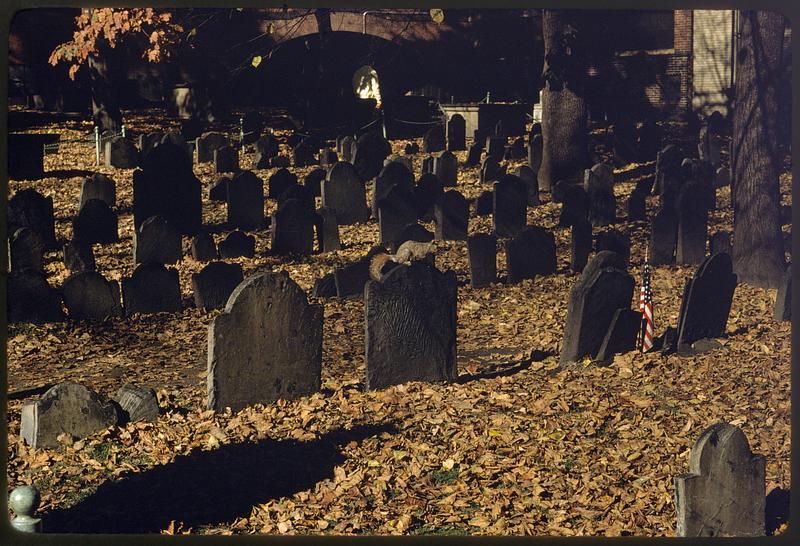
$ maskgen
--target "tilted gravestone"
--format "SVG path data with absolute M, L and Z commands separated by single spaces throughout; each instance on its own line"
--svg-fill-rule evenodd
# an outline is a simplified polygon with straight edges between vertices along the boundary
M 678 218 L 676 213 L 670 209 L 662 209 L 655 216 L 651 222 L 649 245 L 649 260 L 652 265 L 670 265 L 675 263 L 675 250 L 677 238 L 678 224 Z
M 320 218 L 320 223 L 318 229 L 319 250 L 322 252 L 328 252 L 342 249 L 341 245 L 338 226 L 338 222 L 334 211 L 326 207 L 322 207 L 316 211 Z
M 306 175 L 303 180 L 303 186 L 309 194 L 315 197 L 319 197 L 321 194 L 321 182 L 325 179 L 327 171 L 322 168 L 315 168 Z
M 20 228 L 27 227 L 38 233 L 47 248 L 52 248 L 56 245 L 53 201 L 52 197 L 45 197 L 35 190 L 30 188 L 18 191 L 11 197 L 8 204 L 7 228 L 9 233 L 13 233 Z
M 438 124 L 431 127 L 423 136 L 421 150 L 424 153 L 432 153 L 441 151 L 445 149 L 445 126 Z
M 232 172 L 237 172 L 239 169 L 239 156 L 238 149 L 230 145 L 217 148 L 213 151 L 215 173 Z
M 464 150 L 466 149 L 466 122 L 463 116 L 459 114 L 453 114 L 449 119 L 447 123 L 447 149 L 451 151 Z
M 585 218 L 573 223 L 571 230 L 571 240 L 570 242 L 571 248 L 570 269 L 574 272 L 582 272 L 587 262 L 592 249 L 592 227 L 590 222 Z
M 370 131 L 360 136 L 355 144 L 355 149 L 352 155 L 352 164 L 358 176 L 362 182 L 370 181 L 378 175 L 383 165 L 384 159 L 391 154 L 391 145 L 378 131 Z
M 213 182 L 209 188 L 208 195 L 209 201 L 226 202 L 227 200 L 228 185 L 231 181 L 230 177 L 221 176 L 214 182 Z
M 730 255 L 722 253 L 706 258 L 692 277 L 686 282 L 679 312 L 677 346 L 679 351 L 684 346 L 690 346 L 693 342 L 705 338 L 718 338 L 724 334 L 738 277 L 733 273 Z
M 475 142 L 469 146 L 466 162 L 466 166 L 473 167 L 479 165 L 481 161 L 481 156 L 483 149 L 483 145 L 479 142 Z
M 87 244 L 76 241 L 69 241 L 63 247 L 63 262 L 68 271 L 74 273 L 84 271 L 92 271 L 96 269 L 96 265 L 91 243 Z
M 559 217 L 558 226 L 563 227 L 568 227 L 573 226 L 576 222 L 588 221 L 588 217 L 590 205 L 588 196 L 582 187 L 575 185 L 568 185 L 564 188 L 561 200 L 561 208 Z
M 384 244 L 394 243 L 398 239 L 404 228 L 410 224 L 415 224 L 417 220 L 417 216 L 413 201 L 413 196 L 403 191 L 399 185 L 395 185 L 389 191 L 377 204 L 378 212 L 380 242 Z
M 136 313 L 141 313 L 145 314 L 163 312 L 176 312 L 182 309 L 181 295 L 178 272 L 176 269 L 163 267 L 165 265 L 154 263 L 138 264 L 130 277 L 122 277 L 122 289 L 125 314 L 129 317 Z
M 616 311 L 612 319 L 607 332 L 595 357 L 594 360 L 601 363 L 611 363 L 615 354 L 620 354 L 635 350 L 637 337 L 641 326 L 642 318 L 642 314 L 631 309 L 620 308 Z
M 587 356 L 594 357 L 598 352 L 617 309 L 630 309 L 634 286 L 634 280 L 625 269 L 625 260 L 619 255 L 610 251 L 602 251 L 594 256 L 584 269 L 579 279 L 572 288 L 570 293 L 560 360 L 560 365 L 578 361 Z
M 773 317 L 775 321 L 791 321 L 792 281 L 792 267 L 790 263 L 785 273 L 781 283 L 778 288 Z
M 410 200 L 414 191 L 414 179 L 413 174 L 403 163 L 392 161 L 385 165 L 375 180 L 372 204 L 372 214 L 376 219 L 378 215 L 378 202 L 385 198 L 393 187 L 397 186 L 401 194 L 406 195 Z
M 442 194 L 434 207 L 435 225 L 435 236 L 436 240 L 467 240 L 469 215 L 469 204 L 462 194 L 454 190 L 450 190 Z
M 621 255 L 627 264 L 630 258 L 631 243 L 628 235 L 613 229 L 604 232 L 598 233 L 595 243 L 595 251 L 599 253 L 604 250 L 612 251 Z
M 125 137 L 119 136 L 105 142 L 104 153 L 105 166 L 110 168 L 131 169 L 137 167 L 139 162 L 139 153 L 134 142 Z
M 223 239 L 218 243 L 218 253 L 220 258 L 225 259 L 244 257 L 252 258 L 255 253 L 255 237 L 247 234 L 240 230 L 236 230 L 231 232 Z
M 370 278 L 370 274 L 369 270 L 372 257 L 379 253 L 385 252 L 385 248 L 381 245 L 377 245 L 372 247 L 368 253 L 361 259 L 338 268 L 333 273 L 336 290 L 336 295 L 341 298 L 355 296 L 362 297 L 364 293 L 364 285 Z
M 585 172 L 584 185 L 589 201 L 589 213 L 588 217 L 593 226 L 604 226 L 616 222 L 616 200 L 613 189 L 613 168 L 605 163 L 599 163 Z
M 321 378 L 323 310 L 322 305 L 310 305 L 302 289 L 284 272 L 270 272 L 249 277 L 233 291 L 222 314 L 216 317 L 209 326 L 207 393 L 209 408 L 219 411 L 229 407 L 235 412 L 253 404 L 268 404 L 280 399 L 294 399 L 320 390 Z
M 119 388 L 112 398 L 118 404 L 122 414 L 120 424 L 128 422 L 145 421 L 155 422 L 160 412 L 156 392 L 151 388 L 145 388 L 127 384 Z
M 366 191 L 363 183 L 359 177 L 354 166 L 345 162 L 339 162 L 331 168 L 322 184 L 321 194 L 323 206 L 334 210 L 338 221 L 339 225 L 349 225 L 366 222 L 369 218 L 370 211 L 366 203 Z
M 134 264 L 153 262 L 153 263 L 170 264 L 180 261 L 182 257 L 181 235 L 163 216 L 154 216 L 144 221 L 138 229 L 134 231 L 133 238 Z
M 419 179 L 413 189 L 413 194 L 414 206 L 416 210 L 418 219 L 425 221 L 431 221 L 434 216 L 434 208 L 435 204 L 444 191 L 442 183 L 436 175 L 432 173 L 424 173 Z
M 229 297 L 234 290 L 244 279 L 241 265 L 233 263 L 219 262 L 210 262 L 200 272 L 192 274 L 193 297 L 196 308 L 203 309 L 207 311 L 224 307 Z
M 481 233 L 469 237 L 467 243 L 469 263 L 470 279 L 470 285 L 474 288 L 479 288 L 488 285 L 497 281 L 496 249 L 497 237 L 494 235 Z
M 513 174 L 520 178 L 526 184 L 527 206 L 538 206 L 540 203 L 538 181 L 535 171 L 526 165 L 521 165 L 514 170 Z
M 117 317 L 122 315 L 119 284 L 115 281 L 106 280 L 102 275 L 94 271 L 85 271 L 70 275 L 64 282 L 61 288 L 63 299 L 69 318 L 73 319 L 104 320 L 108 318 Z
M 288 200 L 273 213 L 270 229 L 271 233 L 271 254 L 276 255 L 306 255 L 313 253 L 314 235 L 314 227 L 316 220 L 316 214 L 310 210 L 298 200 Z
M 192 239 L 191 244 L 191 253 L 194 260 L 202 262 L 216 260 L 218 256 L 217 247 L 211 234 L 207 232 L 201 232 Z
M 61 298 L 59 292 L 50 286 L 44 273 L 31 270 L 27 270 L 19 273 L 13 273 L 8 276 L 7 287 L 8 323 L 28 322 L 35 323 L 54 322 L 63 320 L 64 314 L 61 305 Z
M 537 275 L 548 275 L 556 273 L 556 248 L 554 234 L 541 227 L 535 226 L 527 226 L 514 237 L 506 242 L 506 265 L 508 273 L 508 283 L 515 284 L 525 279 L 533 279 Z
M 96 172 L 94 175 L 85 179 L 82 185 L 80 195 L 79 210 L 90 199 L 99 199 L 103 201 L 110 207 L 116 206 L 116 189 L 114 180 L 107 176 Z
M 500 237 L 513 237 L 525 227 L 527 208 L 527 188 L 521 179 L 513 175 L 503 175 L 499 181 L 493 184 L 493 204 L 492 225 L 494 234 Z
M 446 150 L 434 156 L 433 171 L 445 187 L 453 187 L 457 185 L 458 175 L 458 160 L 452 152 Z
M 202 135 L 196 139 L 195 150 L 195 155 L 197 163 L 206 163 L 214 160 L 214 151 L 223 147 L 230 146 L 229 140 L 224 134 L 217 132 L 209 132 Z
M 505 174 L 505 167 L 501 168 L 498 161 L 495 156 L 487 155 L 481 164 L 480 175 L 479 179 L 481 183 L 488 183 L 498 181 L 501 176 Z
M 113 243 L 119 241 L 117 215 L 105 202 L 98 199 L 90 199 L 83 206 L 78 214 L 73 220 L 73 239 L 89 244 L 97 243 L 102 244 Z
M 264 223 L 264 187 L 262 179 L 250 171 L 241 171 L 228 183 L 227 202 L 227 224 L 230 229 L 240 228 L 247 230 L 253 230 L 262 227 Z
M 682 187 L 678 202 L 678 229 L 676 245 L 676 263 L 683 265 L 693 265 L 701 263 L 705 259 L 706 251 L 708 212 L 706 205 L 698 194 L 700 184 L 690 180 Z
M 285 168 L 281 168 L 268 178 L 268 197 L 272 199 L 276 199 L 285 191 L 290 187 L 297 184 L 297 176 Z
M 638 187 L 632 191 L 627 202 L 627 221 L 639 221 L 646 220 L 646 198 L 649 192 L 646 187 Z
M 407 265 L 396 266 L 379 281 L 369 281 L 364 289 L 366 326 L 365 342 L 366 350 L 366 389 L 372 390 L 412 381 L 455 381 L 457 377 L 456 347 L 457 305 L 457 289 L 455 276 L 452 272 L 442 273 L 431 265 L 419 260 Z
M 64 433 L 75 439 L 85 438 L 117 423 L 120 418 L 114 404 L 103 400 L 95 393 L 82 385 L 71 382 L 62 382 L 52 387 L 38 400 L 25 403 L 21 411 L 20 436 L 33 448 L 54 448 L 59 446 L 58 436 Z
M 29 228 L 19 228 L 13 235 L 10 242 L 11 272 L 15 273 L 28 270 L 44 272 L 44 245 L 38 233 Z
M 704 430 L 691 449 L 689 473 L 674 477 L 677 520 L 676 535 L 682 537 L 736 537 L 763 536 L 765 532 L 766 487 L 765 480 L 766 461 L 763 456 L 753 454 L 744 433 L 738 427 L 725 423 L 718 423 Z

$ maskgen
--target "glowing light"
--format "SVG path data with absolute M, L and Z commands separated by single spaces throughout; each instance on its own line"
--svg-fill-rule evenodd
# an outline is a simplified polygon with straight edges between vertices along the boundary
M 376 99 L 376 107 L 380 108 L 381 104 L 381 96 L 378 75 L 374 68 L 368 65 L 364 65 L 355 72 L 353 78 L 353 89 L 355 94 L 362 99 Z

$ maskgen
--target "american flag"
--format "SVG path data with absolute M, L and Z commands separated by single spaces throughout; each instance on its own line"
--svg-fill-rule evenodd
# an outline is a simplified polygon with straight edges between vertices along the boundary
M 639 306 L 639 310 L 642 314 L 642 323 L 640 335 L 641 349 L 642 352 L 647 352 L 652 349 L 653 345 L 654 331 L 654 320 L 653 309 L 652 292 L 650 280 L 650 266 L 646 259 L 643 269 L 643 278 L 640 293 Z

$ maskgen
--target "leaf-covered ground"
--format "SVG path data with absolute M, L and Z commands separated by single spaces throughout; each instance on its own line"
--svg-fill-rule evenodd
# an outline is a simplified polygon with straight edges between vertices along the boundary
M 790 487 L 790 324 L 771 320 L 776 291 L 738 285 L 722 350 L 693 357 L 623 354 L 607 367 L 579 364 L 562 369 L 556 366 L 570 288 L 578 276 L 569 271 L 569 230 L 555 227 L 560 205 L 549 203 L 528 210 L 528 223 L 555 230 L 559 273 L 518 284 L 471 289 L 465 242 L 436 242 L 438 268 L 454 270 L 458 277 L 458 383 L 450 384 L 413 383 L 364 393 L 364 312 L 361 300 L 324 299 L 322 392 L 299 399 L 219 415 L 205 409 L 207 325 L 217 313 L 188 308 L 181 313 L 140 316 L 103 322 L 10 326 L 8 345 L 8 487 L 35 483 L 43 494 L 39 513 L 51 532 L 112 532 L 328 534 L 674 535 L 673 476 L 687 471 L 690 447 L 705 427 L 723 420 L 742 427 L 754 451 L 767 457 L 767 492 Z M 30 450 L 19 437 L 20 407 L 42 391 L 28 391 L 66 380 L 77 381 L 109 397 L 125 382 L 156 388 L 163 413 L 156 423 L 135 423 L 109 429 L 84 440 L 66 439 L 58 449 Z M 116 281 L 132 272 L 132 170 L 95 168 L 93 147 L 72 143 L 44 159 L 48 177 L 39 181 L 11 181 L 9 193 L 30 187 L 54 198 L 57 239 L 69 240 L 83 176 L 99 170 L 117 181 L 120 243 L 94 247 L 99 272 Z M 283 269 L 310 295 L 315 278 L 367 252 L 379 236 L 376 222 L 341 228 L 342 250 L 289 261 L 268 257 L 269 231 L 256 231 L 257 257 L 239 260 L 246 274 Z M 657 334 L 676 322 L 683 287 L 693 267 L 654 267 L 652 276 Z M 627 196 L 639 178 L 653 173 L 652 162 L 616 170 L 618 216 L 624 219 Z M 645 221 L 615 225 L 632 238 L 631 272 L 639 283 L 648 230 Z M 718 189 L 718 209 L 710 214 L 709 231 L 733 229 L 729 188 Z M 67 121 L 29 127 L 29 131 L 61 132 L 63 140 L 86 137 L 91 129 L 89 122 Z M 126 113 L 128 131 L 140 132 L 164 127 L 159 112 Z M 224 236 L 225 205 L 207 201 L 204 189 L 203 221 L 214 227 L 217 240 Z M 185 259 L 178 266 L 184 298 L 191 297 L 191 275 L 204 265 L 191 260 L 188 238 L 184 238 Z M 458 189 L 469 199 L 479 196 L 478 169 L 461 167 Z M 67 276 L 59 251 L 45 257 L 50 284 L 58 287 Z M 194 166 L 206 187 L 217 178 L 210 163 Z M 470 233 L 490 231 L 491 217 L 470 220 Z M 782 175 L 783 204 L 790 203 L 790 174 Z M 505 254 L 498 244 L 498 274 L 505 276 Z M 241 167 L 250 168 L 254 154 L 241 154 Z M 648 198 L 648 214 L 653 215 L 658 198 Z M 401 153 L 406 141 L 395 141 L 394 152 Z M 266 180 L 275 169 L 255 171 Z M 423 155 L 412 158 L 418 174 Z M 267 200 L 268 215 L 276 202 Z

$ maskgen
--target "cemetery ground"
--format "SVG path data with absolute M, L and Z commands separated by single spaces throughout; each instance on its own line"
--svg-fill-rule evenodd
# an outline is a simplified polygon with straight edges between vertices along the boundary
M 256 257 L 229 260 L 241 264 L 245 274 L 285 270 L 313 301 L 324 305 L 322 391 L 296 399 L 230 413 L 206 410 L 207 325 L 219 312 L 188 307 L 175 314 L 138 315 L 99 322 L 10 325 L 7 345 L 9 486 L 36 484 L 43 498 L 38 512 L 50 532 L 239 533 L 306 534 L 675 535 L 674 476 L 688 471 L 690 449 L 700 433 L 715 422 L 726 421 L 742 428 L 754 452 L 766 457 L 767 533 L 782 532 L 786 507 L 772 507 L 771 502 L 790 488 L 790 323 L 772 321 L 776 293 L 739 283 L 720 350 L 687 357 L 633 352 L 617 355 L 608 367 L 588 362 L 558 367 L 559 355 L 570 288 L 580 275 L 569 271 L 570 229 L 557 227 L 560 205 L 549 202 L 527 209 L 527 222 L 555 232 L 558 260 L 556 273 L 511 285 L 470 286 L 466 242 L 436 241 L 436 267 L 456 272 L 458 283 L 458 381 L 449 385 L 417 382 L 364 392 L 364 304 L 361 299 L 311 298 L 315 279 L 364 255 L 379 239 L 376 221 L 340 227 L 342 249 L 297 259 L 270 257 L 268 228 L 251 232 L 256 236 Z M 156 389 L 161 413 L 155 423 L 141 421 L 113 427 L 84 439 L 63 438 L 60 447 L 31 449 L 20 437 L 20 408 L 56 382 L 76 381 L 109 398 L 125 382 Z M 53 198 L 58 240 L 70 239 L 82 181 L 93 172 L 104 172 L 116 181 L 120 242 L 94 246 L 98 270 L 109 280 L 130 276 L 133 266 L 132 170 L 95 167 L 93 148 L 65 143 L 57 155 L 45 155 L 46 179 L 10 183 L 10 192 L 31 188 Z M 685 283 L 696 267 L 658 266 L 652 268 L 656 332 L 675 326 Z M 207 188 L 217 178 L 212 163 L 194 164 L 195 173 L 203 182 L 203 223 L 210 226 L 218 242 L 226 233 L 226 204 L 207 200 Z M 631 236 L 632 248 L 629 270 L 639 285 L 649 229 L 649 222 L 620 222 L 612 227 Z M 624 219 L 626 198 L 642 177 L 652 176 L 654 163 L 634 164 L 615 171 L 618 218 Z M 717 189 L 717 209 L 709 213 L 709 231 L 732 230 L 730 187 Z M 465 151 L 455 153 L 460 163 L 457 189 L 472 200 L 488 187 L 478 181 L 479 167 L 464 167 Z M 204 266 L 190 257 L 189 238 L 183 237 L 183 260 L 177 266 L 184 300 L 191 300 L 191 276 Z M 128 130 L 138 133 L 164 128 L 162 113 L 126 112 Z M 62 140 L 83 137 L 92 129 L 78 120 L 30 127 L 30 131 L 62 133 Z M 46 272 L 51 286 L 58 286 L 68 276 L 59 251 L 46 253 Z M 491 231 L 491 216 L 470 217 L 469 234 Z M 781 178 L 782 204 L 790 204 L 791 177 L 787 169 Z M 498 276 L 506 276 L 504 246 L 498 243 Z M 253 152 L 240 154 L 243 170 L 252 168 Z M 407 141 L 391 141 L 394 154 L 401 155 Z M 410 155 L 416 173 L 425 154 Z M 265 180 L 278 169 L 253 170 Z M 300 178 L 315 167 L 290 168 Z M 652 217 L 657 197 L 648 197 L 648 217 Z M 266 214 L 276 210 L 275 199 L 266 199 Z M 525 160 L 508 162 L 510 171 Z

